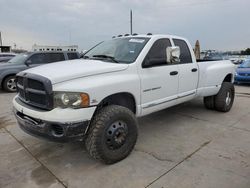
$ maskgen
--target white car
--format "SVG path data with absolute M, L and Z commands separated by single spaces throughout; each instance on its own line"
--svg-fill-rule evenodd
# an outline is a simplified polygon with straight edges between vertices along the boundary
M 166 35 L 135 35 L 119 37 L 101 43 L 85 53 L 84 59 L 54 63 L 26 70 L 17 75 L 17 81 L 18 95 L 13 99 L 13 103 L 17 120 L 20 127 L 29 134 L 57 141 L 84 140 L 87 150 L 92 157 L 108 164 L 114 163 L 127 157 L 136 143 L 138 131 L 136 118 L 191 100 L 197 97 L 204 97 L 204 103 L 207 108 L 223 112 L 229 111 L 233 105 L 234 97 L 234 87 L 232 83 L 234 79 L 235 67 L 230 61 L 212 61 L 197 63 L 191 46 L 187 40 L 181 37 Z

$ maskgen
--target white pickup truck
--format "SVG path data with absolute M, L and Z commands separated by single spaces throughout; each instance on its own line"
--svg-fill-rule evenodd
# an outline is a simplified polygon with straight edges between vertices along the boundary
M 14 109 L 18 124 L 24 131 L 32 135 L 41 137 L 56 141 L 84 140 L 87 150 L 92 157 L 108 164 L 114 163 L 123 159 L 129 155 L 136 143 L 138 131 L 136 118 L 200 97 L 204 97 L 204 103 L 207 108 L 227 113 L 231 109 L 234 99 L 234 87 L 232 83 L 234 79 L 235 67 L 230 61 L 210 61 L 197 63 L 191 46 L 187 40 L 181 37 L 166 35 L 132 35 L 128 36 L 117 37 L 99 44 L 87 52 L 82 59 L 55 63 L 26 70 L 17 75 L 17 82 L 18 94 L 13 100 Z

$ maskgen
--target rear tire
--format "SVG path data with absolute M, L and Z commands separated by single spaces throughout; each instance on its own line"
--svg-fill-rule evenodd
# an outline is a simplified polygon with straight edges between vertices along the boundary
M 105 107 L 98 112 L 94 117 L 89 129 L 87 137 L 85 141 L 86 148 L 90 156 L 107 164 L 112 164 L 121 160 L 125 158 L 130 154 L 134 147 L 137 139 L 138 129 L 137 122 L 135 116 L 132 111 L 127 108 L 120 106 L 115 105 L 111 105 Z
M 232 106 L 234 101 L 235 93 L 234 85 L 232 83 L 228 82 L 223 82 L 221 88 L 219 92 L 214 98 L 214 102 L 215 108 L 217 111 L 226 112 L 230 111 L 230 110 Z
M 204 104 L 207 109 L 214 110 L 215 107 L 214 102 L 214 96 L 207 96 L 209 97 L 204 97 Z
M 12 75 L 13 76 L 9 76 L 4 79 L 3 84 L 3 89 L 8 92 L 16 92 L 16 76 Z

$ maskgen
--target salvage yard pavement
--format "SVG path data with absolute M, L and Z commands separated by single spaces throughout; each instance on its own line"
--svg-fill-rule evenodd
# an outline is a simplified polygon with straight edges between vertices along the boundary
M 54 143 L 35 138 L 21 131 L 17 125 L 13 115 L 11 101 L 15 94 L 0 93 L 0 187 L 16 187 L 20 188 L 33 187 L 94 187 L 111 188 L 130 187 L 179 188 L 250 188 L 250 86 L 236 86 L 236 96 L 234 106 L 230 112 L 224 113 L 208 110 L 203 107 L 202 99 L 192 101 L 150 115 L 139 119 L 139 137 L 134 150 L 129 157 L 122 161 L 113 165 L 105 165 L 90 158 L 84 148 L 84 144 L 80 142 L 68 143 Z

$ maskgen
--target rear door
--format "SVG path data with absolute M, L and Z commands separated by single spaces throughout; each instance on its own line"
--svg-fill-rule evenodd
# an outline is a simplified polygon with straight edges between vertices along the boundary
M 166 56 L 166 48 L 172 46 L 170 40 L 166 38 L 162 38 L 164 39 L 159 39 L 155 41 L 145 58 L 142 64 L 142 68 L 139 68 L 139 72 L 141 83 L 141 97 L 142 115 L 145 115 L 173 105 L 176 103 L 177 96 L 178 90 L 178 65 L 168 64 L 166 61 L 167 57 Z M 147 61 L 151 61 L 152 59 L 154 63 L 149 67 L 143 69 L 143 64 Z
M 195 96 L 198 83 L 198 76 L 199 78 L 198 70 L 198 66 L 195 60 L 194 62 L 193 62 L 191 53 L 189 49 L 190 49 L 186 41 L 185 41 L 181 39 L 173 39 L 173 42 L 175 46 L 179 46 L 180 48 L 181 56 L 180 54 L 179 73 L 179 80 L 178 97 L 180 100 L 182 102 L 191 98 Z

